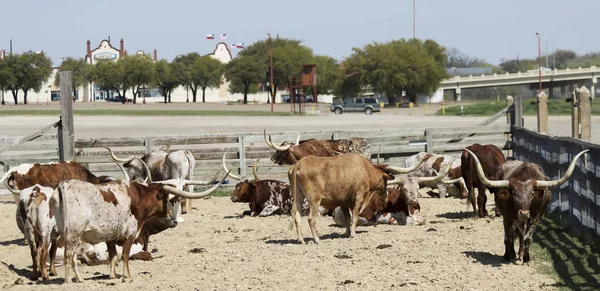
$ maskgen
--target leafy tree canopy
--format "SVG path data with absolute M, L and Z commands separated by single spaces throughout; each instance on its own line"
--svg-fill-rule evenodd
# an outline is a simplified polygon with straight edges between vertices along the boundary
M 259 88 L 258 83 L 263 82 L 267 66 L 261 62 L 259 58 L 253 55 L 247 56 L 241 55 L 229 62 L 225 67 L 225 78 L 230 82 L 229 87 L 229 93 L 240 93 L 244 95 L 244 104 L 247 104 L 247 95 L 250 93 L 257 93 Z

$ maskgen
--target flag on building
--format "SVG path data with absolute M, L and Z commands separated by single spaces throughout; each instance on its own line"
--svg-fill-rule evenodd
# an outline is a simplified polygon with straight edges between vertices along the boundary
M 220 34 L 219 37 L 220 40 L 226 40 L 227 39 L 227 35 L 225 34 Z
M 236 44 L 233 44 L 229 47 L 232 48 L 236 48 Z
M 236 44 L 236 48 L 244 48 L 244 43 L 238 43 L 240 44 Z
M 213 34 L 208 34 L 206 37 L 206 38 L 211 40 L 215 38 L 215 35 Z

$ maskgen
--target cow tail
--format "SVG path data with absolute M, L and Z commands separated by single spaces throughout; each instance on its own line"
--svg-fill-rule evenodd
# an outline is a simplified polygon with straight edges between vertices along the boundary
M 193 180 L 193 174 L 195 166 L 195 159 L 190 151 L 186 151 L 186 153 L 185 155 L 188 161 L 189 166 L 188 169 L 188 178 L 189 180 Z M 193 186 L 187 186 L 189 187 L 188 190 L 193 192 Z
M 68 239 L 68 230 L 67 223 L 68 219 L 67 218 L 68 216 L 67 211 L 66 198 L 64 195 L 63 188 L 64 182 L 61 182 L 56 189 L 58 192 L 59 203 L 59 207 L 60 219 L 62 223 L 62 226 L 60 226 L 59 232 L 62 236 L 65 244 L 65 252 L 67 249 L 66 245 L 67 246 L 69 242 Z M 59 215 L 58 217 L 57 215 L 57 223 L 58 221 Z M 65 258 L 66 260 L 66 255 Z
M 298 211 L 296 202 L 297 198 L 297 179 L 296 175 L 299 163 L 295 163 L 290 170 L 289 173 L 291 173 L 290 181 L 291 183 L 290 187 L 291 187 L 292 198 L 291 219 L 291 223 L 289 229 L 290 231 L 294 229 L 295 225 L 295 216 Z

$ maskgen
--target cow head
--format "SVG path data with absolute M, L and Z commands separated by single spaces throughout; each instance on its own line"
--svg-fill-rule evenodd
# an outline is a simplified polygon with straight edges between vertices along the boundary
M 146 182 L 148 178 L 151 182 L 151 173 L 146 163 L 144 163 L 142 159 L 136 156 L 132 156 L 126 159 L 120 158 L 115 155 L 111 149 L 107 147 L 106 149 L 108 150 L 112 160 L 117 163 L 122 163 L 128 173 L 129 177 L 133 180 L 139 182 Z
M 537 164 L 514 161 L 505 162 L 504 168 L 509 168 L 510 172 L 507 180 L 489 180 L 486 176 L 479 160 L 475 154 L 469 150 L 465 149 L 471 156 L 474 159 L 478 176 L 482 183 L 497 190 L 496 194 L 498 199 L 507 200 L 512 196 L 517 212 L 517 218 L 520 220 L 525 220 L 530 218 L 531 205 L 534 198 L 543 196 L 545 192 L 553 188 L 564 184 L 573 173 L 577 160 L 585 153 L 590 150 L 585 150 L 577 154 L 569 166 L 565 174 L 560 179 L 548 181 L 543 173 L 541 168 Z M 498 173 L 497 178 L 503 178 L 498 176 L 502 173 Z M 512 174 L 519 172 L 517 176 Z
M 234 191 L 232 192 L 231 199 L 232 202 L 250 202 L 250 196 L 253 191 L 256 191 L 256 187 L 254 183 L 259 181 L 257 173 L 257 165 L 259 161 L 262 157 L 258 158 L 253 165 L 253 174 L 254 178 L 244 178 L 240 176 L 236 175 L 232 173 L 227 169 L 226 162 L 226 153 L 224 153 L 222 160 L 222 167 L 225 172 L 229 172 L 229 176 L 232 178 L 241 181 L 236 184 Z
M 299 159 L 295 154 L 295 150 L 300 143 L 300 139 L 303 132 L 298 135 L 295 143 L 289 142 L 283 142 L 280 146 L 274 145 L 271 139 L 271 134 L 267 140 L 266 130 L 264 130 L 264 140 L 268 146 L 275 150 L 275 152 L 270 160 L 275 163 L 281 165 L 292 165 L 296 163 Z

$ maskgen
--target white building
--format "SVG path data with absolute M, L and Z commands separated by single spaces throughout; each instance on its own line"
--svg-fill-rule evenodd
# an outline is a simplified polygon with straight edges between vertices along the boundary
M 96 64 L 99 60 L 117 60 L 122 56 L 127 54 L 124 45 L 123 39 L 121 39 L 119 48 L 113 47 L 109 40 L 102 40 L 97 48 L 92 49 L 89 39 L 87 42 L 87 52 L 85 57 L 85 61 L 92 65 Z M 99 102 L 103 102 L 110 97 L 118 96 L 117 92 L 108 91 L 110 92 L 103 91 L 96 85 L 92 83 L 87 86 L 78 88 L 75 93 L 77 98 L 76 102 L 84 102 L 88 101 Z M 229 83 L 225 79 L 219 88 L 207 88 L 205 98 L 206 102 L 217 103 L 237 102 L 243 99 L 243 94 L 233 94 L 228 91 Z M 54 86 L 54 79 L 58 68 L 55 68 L 51 76 L 43 86 L 41 92 L 28 92 L 28 99 L 29 103 L 33 103 L 37 102 L 44 103 L 53 100 L 53 96 L 57 97 L 60 89 Z M 225 64 L 232 60 L 232 55 L 226 43 L 219 42 L 212 53 L 207 54 Z M 192 101 L 192 94 L 191 90 L 187 90 L 182 86 L 180 86 L 172 92 L 171 102 L 186 102 L 186 100 Z M 146 103 L 153 103 L 164 102 L 164 99 L 159 89 L 155 88 L 145 88 Z M 268 92 L 261 92 L 248 95 L 248 102 L 266 103 L 269 97 Z M 325 95 L 323 94 L 318 96 L 320 102 L 327 103 L 331 103 L 334 95 Z M 282 96 L 290 94 L 285 90 L 278 90 L 276 97 L 276 103 L 281 103 Z M 197 93 L 197 102 L 202 102 L 202 91 L 199 89 Z M 5 92 L 5 100 L 9 101 L 13 100 L 11 93 Z M 19 103 L 23 100 L 22 92 L 19 93 Z M 157 61 L 157 53 L 155 49 L 153 59 Z M 130 90 L 127 94 L 128 99 L 132 98 Z M 145 54 L 140 49 L 135 54 Z M 138 102 L 142 102 L 141 97 L 138 97 Z

